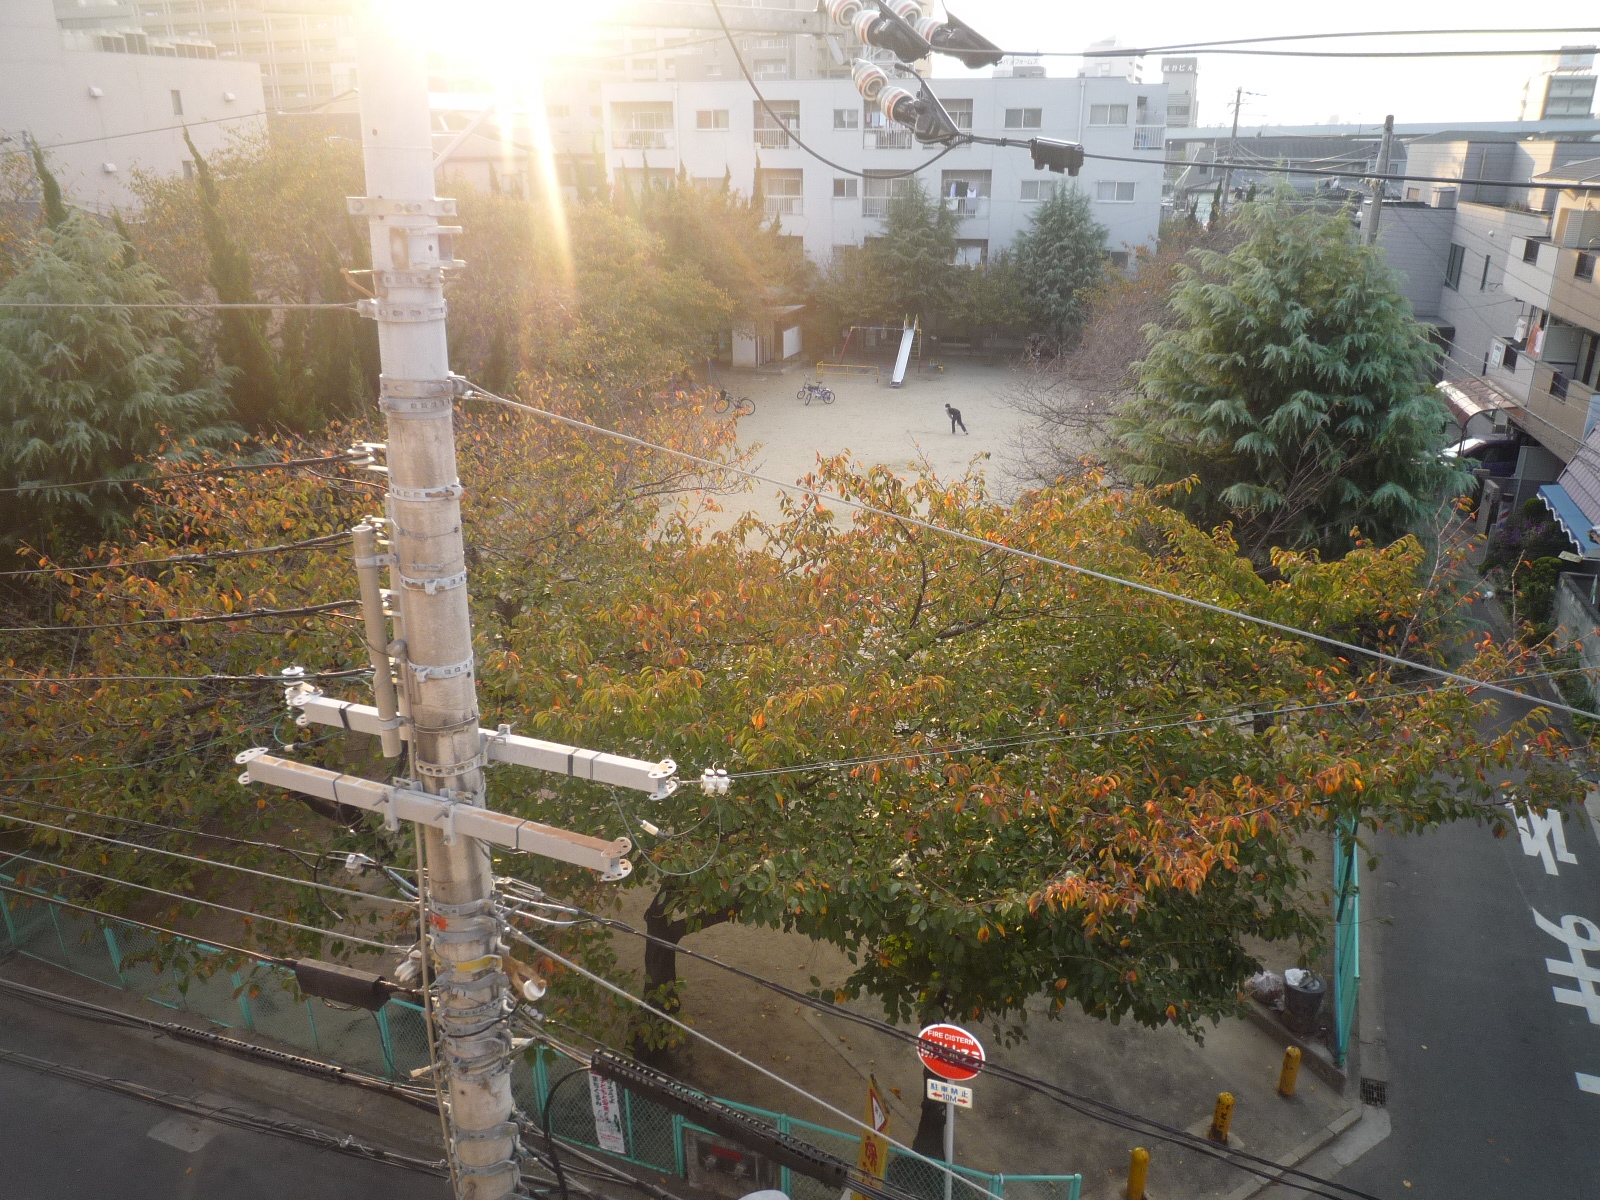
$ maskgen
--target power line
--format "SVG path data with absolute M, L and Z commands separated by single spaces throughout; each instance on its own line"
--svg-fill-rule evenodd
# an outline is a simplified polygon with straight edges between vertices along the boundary
M 814 771 L 843 769 L 1027 747 L 1067 741 L 1115 737 L 1126 734 L 1163 731 L 1178 728 L 1194 728 L 1251 718 L 1263 718 L 1433 695 L 1445 689 L 1464 689 L 1465 685 L 1451 684 L 1444 686 L 1390 692 L 1374 696 L 1345 697 L 1330 701 L 1263 709 L 1243 705 L 1216 716 L 1176 719 L 1160 723 L 1102 726 L 1090 729 L 1013 737 L 982 743 L 935 746 L 920 750 L 849 759 L 821 760 L 803 764 L 729 773 L 729 780 L 762 778 Z M 1544 679 L 1584 672 L 1587 668 L 1579 667 L 1553 671 L 1531 672 L 1485 682 L 1498 684 Z
M 1338 179 L 1358 178 L 1364 180 L 1425 182 L 1458 185 L 1477 185 L 1528 190 L 1600 190 L 1600 179 L 1593 183 L 1567 181 L 1540 183 L 1527 180 L 1501 180 L 1386 173 L 1377 174 L 1360 168 L 1360 163 L 1353 164 L 1357 169 L 1341 172 L 1324 168 L 1281 166 L 1264 166 L 1254 163 L 1229 160 L 1197 160 L 1135 157 L 1085 152 L 1086 159 L 1184 168 L 1226 169 L 1269 174 L 1296 174 Z M 1029 143 L 1015 139 L 978 139 L 985 143 L 1026 148 Z
M 1233 1148 L 1226 1149 L 1194 1135 L 1104 1101 L 1074 1093 L 1037 1077 L 990 1062 L 983 1064 L 984 1072 L 1057 1100 L 1085 1116 L 1135 1132 L 1156 1134 L 1168 1142 L 1207 1153 L 1230 1165 L 1265 1178 L 1276 1178 L 1278 1172 L 1306 1179 L 1316 1184 L 1335 1188 L 1361 1200 L 1377 1200 L 1363 1191 L 1292 1168 L 1285 1168 L 1271 1160 Z M 618 920 L 599 916 L 571 905 L 545 904 L 549 907 L 583 916 L 593 923 L 622 932 L 715 966 L 817 1011 L 870 1028 L 906 1043 L 920 1044 L 919 1036 L 907 1030 L 808 995 L 714 957 L 655 936 Z M 1286 1185 L 1327 1197 L 1326 1193 L 1285 1180 Z M 1272 1171 L 1261 1170 L 1224 1156 L 1231 1155 Z M 1085 1110 L 1081 1105 L 1104 1109 L 1106 1116 Z
M 913 176 L 935 163 L 962 143 L 954 140 L 934 156 L 916 167 L 905 170 L 889 172 L 873 172 L 859 171 L 834 162 L 808 146 L 771 107 L 748 68 L 740 48 L 725 20 L 718 0 L 710 0 L 727 42 L 732 49 L 741 72 L 763 109 L 785 135 L 810 156 L 839 172 L 862 179 L 871 178 L 892 179 Z
M 413 902 L 298 878 L 158 847 L 150 846 L 0 812 L 0 821 L 10 821 L 130 849 L 136 852 L 148 853 L 247 874 L 270 880 L 371 901 L 411 908 Z
M 1197 46 L 1185 52 L 1198 54 L 1331 59 L 1402 59 L 1554 56 L 1569 51 L 1568 47 L 1544 48 L 1461 50 L 1336 51 L 1320 50 L 1233 49 L 1223 46 L 1211 47 Z M 1119 50 L 1093 53 L 1043 52 L 1037 56 L 1104 57 L 1132 57 L 1146 52 L 1142 51 Z M 1020 51 L 1003 51 L 1006 56 L 1031 57 L 1036 52 Z
M 77 625 L 29 626 L 0 627 L 0 633 L 72 632 L 130 628 L 157 625 L 209 624 L 262 619 L 303 617 L 350 608 L 360 604 L 359 599 L 284 609 L 265 608 L 242 610 L 236 613 L 222 613 L 162 618 L 153 618 L 122 622 Z
M 240 675 L 218 674 L 194 675 L 140 675 L 136 674 L 64 676 L 60 677 L 30 676 L 0 677 L 0 683 L 58 685 L 68 685 L 81 683 L 119 682 L 269 683 L 280 686 L 301 680 L 358 678 L 370 675 L 372 668 L 366 667 L 334 671 L 310 672 L 291 677 L 280 675 Z
M 17 577 L 74 573 L 92 573 L 109 570 L 128 569 L 166 565 L 190 565 L 211 561 L 287 553 L 307 549 L 337 548 L 348 543 L 351 536 L 347 531 L 335 534 L 271 546 L 244 549 L 200 552 L 158 558 L 115 561 L 97 564 L 89 564 L 0 571 L 0 577 Z
M 347 454 L 298 459 L 282 460 L 253 464 L 236 464 L 156 476 L 117 478 L 56 482 L 33 482 L 0 488 L 0 493 L 46 492 L 106 485 L 147 487 L 156 487 L 187 479 L 256 471 L 296 469 L 350 462 L 369 464 L 372 460 L 369 454 Z
M 238 303 L 175 302 L 163 303 L 78 302 L 17 301 L 0 301 L 0 308 L 53 309 L 171 310 L 264 310 L 268 311 L 321 310 L 357 311 L 357 302 L 318 303 L 268 302 Z
M 894 512 L 805 485 L 786 482 L 532 406 L 487 392 L 476 384 L 471 384 L 475 396 L 575 428 L 688 461 L 716 472 L 729 473 L 946 536 L 991 551 L 996 551 L 1067 571 L 1077 575 L 1255 625 L 1291 637 L 1305 639 L 1341 651 L 1412 670 L 1592 720 L 1600 720 L 1600 713 L 1548 700 L 1541 700 L 1499 685 L 1347 641 L 1206 601 L 953 529 L 907 514 Z
M 29 862 L 45 868 L 58 870 L 88 877 L 118 886 L 133 888 L 182 902 L 212 908 L 245 918 L 247 922 L 259 920 L 281 925 L 329 938 L 378 949 L 382 951 L 404 953 L 406 947 L 371 940 L 356 936 L 243 909 L 236 908 L 213 901 L 185 895 L 55 862 L 37 859 L 21 853 L 8 853 L 9 860 Z
M 947 1164 L 921 1154 L 780 1075 L 753 1061 L 701 1031 L 542 944 L 518 930 L 507 927 L 513 937 L 636 1006 L 669 1023 L 846 1121 L 852 1126 L 882 1138 L 908 1156 L 934 1168 L 952 1180 L 994 1200 L 1002 1200 L 985 1187 L 963 1177 Z
M 1140 49 L 1123 49 L 1071 51 L 1041 51 L 1023 55 L 1029 57 L 1107 57 L 1140 56 L 1161 52 L 1172 52 L 1217 47 L 1269 43 L 1377 37 L 1568 34 L 1600 33 L 1600 27 L 1544 27 L 1540 28 L 1474 28 L 1348 31 L 1318 34 L 1282 35 L 1224 39 L 1147 47 Z

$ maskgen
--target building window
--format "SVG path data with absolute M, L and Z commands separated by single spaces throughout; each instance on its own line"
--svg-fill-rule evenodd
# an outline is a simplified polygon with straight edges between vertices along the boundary
M 193 160 L 184 159 L 182 162 L 182 169 L 183 177 L 187 180 L 192 180 L 195 176 L 195 165 Z
M 944 106 L 951 118 L 956 128 L 966 131 L 972 130 L 973 114 L 973 101 L 969 99 L 950 99 L 943 101 Z
M 1098 104 L 1090 106 L 1089 124 L 1101 126 L 1125 126 L 1128 122 L 1129 105 L 1125 104 Z
M 1005 110 L 1004 125 L 1006 129 L 1037 129 L 1042 128 L 1042 108 L 1016 108 Z M 1123 106 L 1125 124 L 1126 106 Z
M 955 265 L 971 267 L 980 267 L 986 264 L 988 243 L 985 239 L 959 239 L 956 245 Z
M 1580 251 L 1576 258 L 1574 270 L 1574 277 L 1580 280 L 1593 281 L 1595 268 L 1595 254 Z
M 803 172 L 799 169 L 762 169 L 759 173 L 759 182 L 763 197 L 766 216 L 799 215 L 803 213 Z
M 563 119 L 570 118 L 571 114 L 571 110 L 570 106 L 564 105 L 556 105 L 547 108 L 547 113 L 549 117 L 556 119 Z
M 1406 201 L 1419 201 L 1421 198 L 1421 189 L 1417 187 L 1407 187 L 1405 195 Z
M 171 89 L 170 93 L 173 115 L 183 116 L 184 112 L 181 91 L 177 89 Z
M 720 77 L 723 73 L 721 64 L 711 63 L 704 66 L 704 75 L 707 77 Z
M 1129 253 L 1126 251 L 1109 251 L 1107 254 L 1107 260 L 1112 267 L 1121 270 L 1125 270 L 1129 262 Z
M 700 130 L 725 130 L 729 128 L 729 110 L 721 109 L 696 110 L 696 128 Z
M 860 112 L 856 108 L 833 109 L 833 129 L 838 130 L 854 130 L 858 128 Z
M 1020 199 L 1026 202 L 1044 201 L 1050 198 L 1055 186 L 1054 182 L 1049 180 L 1025 180 L 1021 182 Z
M 1445 285 L 1453 290 L 1459 290 L 1460 280 L 1464 263 L 1465 251 L 1464 246 L 1457 244 L 1450 244 L 1444 279 Z
M 657 60 L 654 58 L 637 58 L 632 60 L 631 66 L 634 71 L 655 71 L 657 68 Z
M 833 183 L 833 198 L 838 199 L 854 199 L 858 197 L 858 179 L 848 177 L 846 178 L 834 178 Z
M 1486 290 L 1491 266 L 1491 256 L 1485 254 L 1480 282 L 1480 291 Z
M 863 110 L 863 148 L 878 149 L 906 149 L 912 146 L 912 131 L 906 127 L 890 123 L 879 108 L 874 106 Z
M 1526 263 L 1537 264 L 1539 253 L 1539 242 L 1534 239 L 1530 238 L 1525 240 L 1522 260 Z
M 789 77 L 788 63 L 786 59 L 756 59 L 753 65 L 753 74 L 755 79 L 759 81 L 784 80 Z
M 1096 199 L 1101 202 L 1116 203 L 1130 203 L 1134 201 L 1135 195 L 1135 183 L 1130 181 L 1099 181 L 1096 185 Z
M 790 140 L 786 132 L 799 129 L 799 101 L 769 100 L 764 103 L 760 101 L 753 101 L 754 117 L 754 140 L 756 145 L 768 149 L 789 148 Z
M 673 124 L 673 106 L 671 102 L 613 102 L 612 107 L 613 147 L 619 149 L 664 149 L 670 147 Z

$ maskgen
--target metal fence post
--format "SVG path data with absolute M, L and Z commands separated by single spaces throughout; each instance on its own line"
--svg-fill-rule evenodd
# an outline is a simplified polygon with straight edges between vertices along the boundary
M 107 945 L 112 967 L 120 986 L 126 991 L 130 986 L 122 968 L 122 952 L 113 927 L 110 923 L 104 923 L 103 928 L 103 935 Z
M 383 1059 L 385 1075 L 390 1078 L 396 1078 L 397 1074 L 395 1066 L 393 1049 L 387 1017 L 387 1004 L 375 1011 L 374 1018 L 378 1028 Z
M 687 1178 L 686 1155 L 684 1137 L 685 1120 L 681 1115 L 674 1113 L 672 1117 L 672 1132 L 676 1174 L 680 1177 Z
M 253 1010 L 247 988 L 239 972 L 236 970 L 229 973 L 235 990 L 236 1002 L 239 1008 L 244 1028 L 254 1033 L 255 1027 L 253 1016 Z

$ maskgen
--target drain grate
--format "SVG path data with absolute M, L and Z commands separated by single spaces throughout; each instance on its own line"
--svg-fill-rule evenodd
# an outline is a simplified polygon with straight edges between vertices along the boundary
M 1387 1101 L 1387 1082 L 1383 1080 L 1372 1079 L 1364 1077 L 1360 1081 L 1361 1100 L 1363 1104 L 1378 1107 L 1386 1107 Z

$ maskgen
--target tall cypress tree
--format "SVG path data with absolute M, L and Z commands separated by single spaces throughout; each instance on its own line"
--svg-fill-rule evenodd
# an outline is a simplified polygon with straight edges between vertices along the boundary
M 51 229 L 59 228 L 66 219 L 67 211 L 59 184 L 47 164 L 41 148 L 30 138 L 30 147 L 36 173 L 41 187 L 43 212 L 46 224 Z
M 1140 371 L 1141 386 L 1114 423 L 1113 459 L 1126 477 L 1141 485 L 1196 483 L 1174 493 L 1171 503 L 1202 525 L 1232 522 L 1242 549 L 1262 565 L 1275 547 L 1339 554 L 1351 548 L 1351 529 L 1382 545 L 1417 527 L 1463 479 L 1437 457 L 1448 417 L 1427 379 L 1434 352 L 1380 252 L 1361 244 L 1346 214 L 1326 214 L 1297 205 L 1286 188 L 1265 200 L 1240 206 L 1230 218 L 1247 236 L 1227 255 L 1203 250 L 1169 298 L 1179 322 L 1158 335 Z
M 1087 198 L 1076 186 L 1058 185 L 1034 213 L 1029 226 L 1016 240 L 1014 251 L 1022 289 L 1036 325 L 1059 341 L 1072 337 L 1086 315 L 1085 300 L 1088 290 L 1099 281 L 1104 270 L 1107 230 L 1093 219 Z
M 259 310 L 222 310 L 216 348 L 218 359 L 233 372 L 228 389 L 235 417 L 248 428 L 258 430 L 274 422 L 283 403 L 278 372 L 266 331 L 266 314 Z M 184 138 L 193 157 L 201 212 L 202 230 L 210 257 L 209 278 L 221 304 L 246 304 L 259 302 L 253 286 L 251 263 L 247 252 L 235 242 L 221 209 L 220 193 L 208 165 L 185 130 Z

